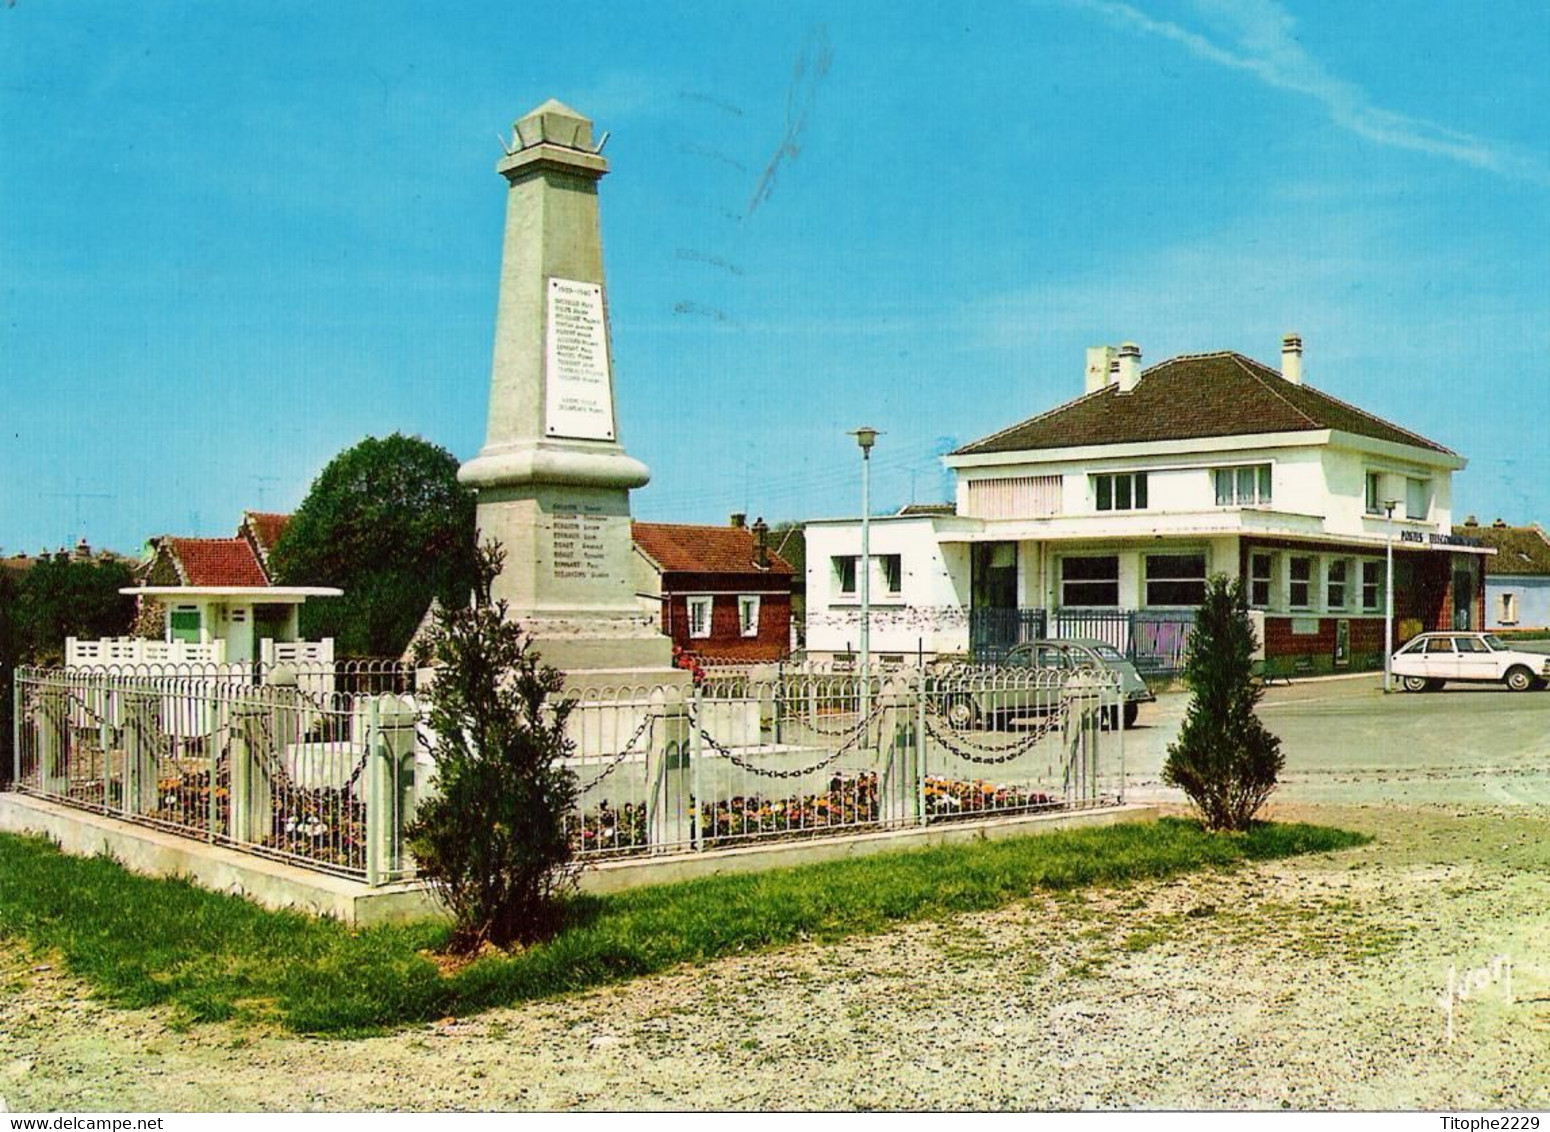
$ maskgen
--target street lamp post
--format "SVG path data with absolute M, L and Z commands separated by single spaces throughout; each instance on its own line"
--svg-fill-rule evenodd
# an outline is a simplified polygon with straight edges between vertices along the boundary
M 861 485 L 861 551 L 858 566 L 860 593 L 860 666 L 863 682 L 868 678 L 870 653 L 870 560 L 869 531 L 869 464 L 870 452 L 880 431 L 869 427 L 861 427 L 852 431 L 862 452 L 863 463 Z
M 1385 620 L 1384 693 L 1392 692 L 1393 614 L 1393 516 L 1398 500 L 1384 500 L 1386 519 Z

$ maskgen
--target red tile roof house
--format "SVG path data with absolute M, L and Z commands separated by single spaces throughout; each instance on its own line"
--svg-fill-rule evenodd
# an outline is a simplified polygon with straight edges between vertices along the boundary
M 761 518 L 749 529 L 742 515 L 734 515 L 729 527 L 632 522 L 632 534 L 636 553 L 637 593 L 645 606 L 660 610 L 662 631 L 680 648 L 706 660 L 777 661 L 789 655 L 793 568 L 768 546 L 768 532 Z
M 142 570 L 139 586 L 123 591 L 161 606 L 163 617 L 162 641 L 128 639 L 88 641 L 69 639 L 66 649 L 67 667 L 111 663 L 236 663 L 283 660 L 332 661 L 332 641 L 298 642 L 298 611 L 308 597 L 337 596 L 343 591 L 327 587 L 287 587 L 274 585 L 267 568 L 268 552 L 289 517 L 248 511 L 236 536 L 229 538 L 188 538 L 167 535 L 150 540 L 151 556 Z

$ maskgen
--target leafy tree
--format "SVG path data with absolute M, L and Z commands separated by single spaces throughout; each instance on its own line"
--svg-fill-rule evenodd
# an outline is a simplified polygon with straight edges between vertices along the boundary
M 135 599 L 118 591 L 135 583 L 129 564 L 115 559 L 72 558 L 61 555 L 39 559 L 22 577 L 17 586 L 17 626 L 24 662 L 45 664 L 62 662 L 65 637 L 97 638 L 127 635 L 135 617 Z
M 560 672 L 543 665 L 518 626 L 506 618 L 506 604 L 489 601 L 489 584 L 499 571 L 501 553 L 488 545 L 480 551 L 475 604 L 440 609 L 425 645 L 437 669 L 431 696 L 430 724 L 436 735 L 437 790 L 405 834 L 420 871 L 453 914 L 455 925 L 451 951 L 470 954 L 486 942 L 502 947 L 546 938 L 561 926 L 562 895 L 575 884 L 572 849 L 564 823 L 577 798 L 577 779 L 561 762 L 573 747 L 565 728 L 574 701 L 548 702 L 564 684 Z
M 116 560 L 70 558 L 63 555 L 42 558 L 18 578 L 0 568 L 0 786 L 10 781 L 12 765 L 13 674 L 16 666 L 24 664 L 61 664 L 66 637 L 98 638 L 126 635 L 135 615 L 134 598 L 117 592 L 135 582 L 129 565 Z
M 383 439 L 369 437 L 336 457 L 321 472 L 273 550 L 272 564 L 280 584 L 337 586 L 345 592 L 342 598 L 310 601 L 301 610 L 301 631 L 306 638 L 334 637 L 340 652 L 350 655 L 399 655 L 434 597 L 448 607 L 465 605 L 476 581 L 474 494 L 457 483 L 458 461 L 446 450 L 421 439 L 395 434 Z
M 0 790 L 11 782 L 13 765 L 12 732 L 14 669 L 20 663 L 22 652 L 19 621 L 19 588 L 9 571 L 0 566 Z
M 1164 783 L 1182 789 L 1198 810 L 1206 828 L 1216 830 L 1245 830 L 1276 784 L 1284 763 L 1279 739 L 1266 729 L 1254 711 L 1264 690 L 1252 677 L 1252 656 L 1256 644 L 1243 587 L 1238 580 L 1219 575 L 1211 577 L 1189 641 L 1184 672 L 1193 694 L 1179 736 L 1168 748 L 1162 774 Z

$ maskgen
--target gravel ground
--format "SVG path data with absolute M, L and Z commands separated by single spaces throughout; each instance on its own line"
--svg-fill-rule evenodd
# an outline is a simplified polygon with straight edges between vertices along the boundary
M 575 997 L 456 1019 L 366 1041 L 318 1041 L 220 1024 L 176 1031 L 162 1012 L 108 1009 L 43 958 L 0 944 L 0 1091 L 12 1110 L 696 1109 L 1351 1108 L 1550 1108 L 1550 821 L 1536 807 L 1282 807 L 1273 816 L 1321 821 L 1378 834 L 1377 843 L 1354 850 L 1063 898 L 1040 896 L 1001 910 L 830 946 L 809 945 L 721 961 Z M 1456 1004 L 1451 1044 L 1440 1003 L 1450 968 L 1477 969 L 1499 954 L 1512 960 L 1512 1003 L 1495 984 Z

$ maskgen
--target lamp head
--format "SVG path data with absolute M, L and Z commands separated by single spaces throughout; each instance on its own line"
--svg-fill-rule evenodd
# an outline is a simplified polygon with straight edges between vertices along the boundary
M 863 452 L 864 456 L 868 455 L 875 442 L 877 436 L 882 434 L 877 429 L 868 427 L 861 427 L 849 433 L 856 437 L 858 445 Z

